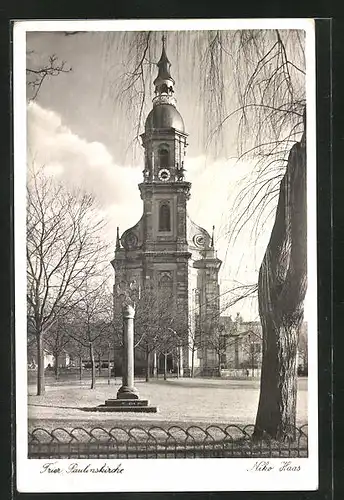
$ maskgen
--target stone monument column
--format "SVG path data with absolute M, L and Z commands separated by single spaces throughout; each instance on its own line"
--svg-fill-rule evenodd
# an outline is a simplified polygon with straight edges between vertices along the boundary
M 135 308 L 129 304 L 124 304 L 122 309 L 123 319 L 123 356 L 122 379 L 122 385 L 118 391 L 117 396 L 118 399 L 139 399 L 138 390 L 134 386 L 134 326 Z
M 123 326 L 123 354 L 122 377 L 122 385 L 118 391 L 116 399 L 111 399 L 106 400 L 104 405 L 100 405 L 94 409 L 98 411 L 115 412 L 152 412 L 156 413 L 158 410 L 156 406 L 150 406 L 148 400 L 140 399 L 138 392 L 134 385 L 134 330 L 135 304 L 127 289 L 122 290 L 118 286 L 118 292 L 124 292 L 117 294 L 123 298 L 122 304 Z M 133 287 L 131 282 L 129 289 L 131 290 Z

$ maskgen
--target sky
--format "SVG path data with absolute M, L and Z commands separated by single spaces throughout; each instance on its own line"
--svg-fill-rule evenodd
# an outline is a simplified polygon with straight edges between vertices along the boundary
M 116 38 L 116 33 L 84 33 L 71 36 L 56 32 L 27 34 L 27 65 L 32 68 L 42 66 L 53 53 L 73 70 L 45 80 L 36 99 L 28 103 L 28 160 L 43 166 L 69 186 L 78 186 L 93 194 L 109 222 L 104 237 L 115 248 L 116 226 L 123 231 L 137 222 L 142 215 L 142 203 L 137 185 L 142 180 L 143 150 L 135 139 L 138 115 L 135 99 L 131 103 L 125 102 L 125 95 L 119 93 L 128 64 L 135 55 L 123 35 Z M 230 122 L 224 132 L 223 143 L 215 148 L 209 148 L 206 141 L 209 130 L 206 111 L 210 101 L 201 84 L 201 73 L 206 70 L 201 59 L 191 64 L 187 47 L 197 47 L 200 51 L 203 38 L 195 32 L 180 46 L 172 33 L 167 36 L 167 54 L 172 64 L 171 73 L 176 82 L 175 91 L 178 109 L 183 116 L 186 130 L 189 134 L 187 155 L 185 160 L 186 178 L 192 185 L 188 211 L 193 221 L 210 231 L 215 224 L 215 244 L 218 256 L 223 262 L 220 274 L 220 283 L 223 308 L 230 294 L 226 292 L 238 283 L 247 284 L 257 283 L 259 266 L 269 238 L 273 220 L 272 215 L 258 237 L 253 237 L 254 220 L 247 223 L 237 239 L 230 238 L 236 200 L 254 167 L 250 161 L 238 161 L 236 143 L 236 122 Z M 234 315 L 239 311 L 245 320 L 257 319 L 257 300 L 244 300 L 226 313 Z M 152 107 L 151 99 L 156 68 L 150 65 L 146 85 L 147 96 L 143 111 L 144 118 Z M 227 113 L 236 106 L 232 77 L 228 68 L 225 77 L 229 89 L 224 107 Z M 157 62 L 161 50 L 157 44 L 156 50 L 149 54 L 150 61 Z

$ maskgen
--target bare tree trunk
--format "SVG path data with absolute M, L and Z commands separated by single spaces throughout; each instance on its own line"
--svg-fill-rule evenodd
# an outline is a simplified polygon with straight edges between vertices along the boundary
M 153 358 L 153 375 L 155 375 L 158 379 L 158 366 L 157 357 L 157 353 L 158 352 L 154 351 Z
M 101 374 L 101 355 L 99 352 L 98 357 L 98 375 L 100 378 Z
M 59 374 L 58 358 L 58 354 L 56 352 L 54 356 L 55 362 L 54 367 L 55 375 L 55 379 L 58 380 Z
M 79 359 L 79 378 L 81 382 L 82 379 L 82 373 L 83 369 L 82 364 L 82 357 L 80 354 Z
M 44 368 L 44 360 L 43 337 L 43 332 L 41 331 L 37 333 L 37 366 L 37 395 L 43 395 L 45 392 Z
M 218 353 L 218 376 L 221 377 L 221 353 Z
M 113 355 L 114 359 L 113 368 L 113 376 L 115 379 L 115 384 L 116 382 L 116 374 L 115 370 L 116 354 L 116 342 L 114 337 Z
M 265 434 L 277 439 L 295 438 L 297 379 L 296 357 L 299 331 L 303 320 L 303 304 L 307 286 L 307 238 L 306 215 L 306 151 L 304 137 L 300 143 L 296 143 L 290 152 L 286 172 L 280 187 L 280 194 L 275 221 L 271 236 L 260 270 L 258 288 L 259 309 L 262 326 L 263 343 L 260 396 L 254 434 L 258 438 Z
M 150 354 L 147 346 L 146 355 L 146 382 L 149 382 L 150 378 Z
M 191 366 L 191 370 L 190 375 L 192 379 L 194 376 L 194 363 L 195 349 L 196 348 L 192 347 L 192 351 Z
M 168 354 L 164 353 L 164 380 L 167 380 L 167 355 Z
M 254 377 L 254 367 L 255 363 L 254 354 L 254 345 L 252 342 L 251 347 L 251 363 L 252 373 L 252 377 Z
M 110 367 L 111 359 L 111 353 L 110 348 L 109 346 L 108 353 L 108 385 L 110 385 L 111 373 L 111 365 Z
M 96 372 L 95 363 L 93 345 L 91 341 L 89 344 L 89 351 L 91 366 L 91 389 L 93 389 L 95 388 L 96 380 Z
M 178 358 L 179 360 L 179 371 L 180 377 L 183 377 L 184 375 L 184 369 L 183 362 L 184 364 L 183 355 L 183 348 L 181 345 L 179 348 Z
M 239 351 L 238 340 L 235 340 L 234 346 L 235 350 L 235 369 L 238 369 L 239 367 Z

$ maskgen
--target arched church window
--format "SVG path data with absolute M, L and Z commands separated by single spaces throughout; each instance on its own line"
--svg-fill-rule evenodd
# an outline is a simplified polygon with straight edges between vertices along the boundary
M 164 202 L 160 204 L 159 213 L 159 231 L 171 231 L 171 221 L 170 206 L 168 202 Z
M 161 273 L 160 271 L 159 282 L 159 293 L 161 300 L 161 306 L 166 309 L 166 307 L 170 307 L 172 303 L 170 303 L 173 293 L 173 281 L 172 276 L 170 271 L 162 271 Z
M 160 273 L 159 282 L 160 286 L 166 288 L 170 288 L 172 285 L 172 279 L 171 272 L 169 271 L 163 271 Z
M 160 168 L 167 168 L 169 165 L 169 152 L 167 148 L 165 147 L 161 148 L 160 148 L 158 152 L 159 160 L 159 164 Z

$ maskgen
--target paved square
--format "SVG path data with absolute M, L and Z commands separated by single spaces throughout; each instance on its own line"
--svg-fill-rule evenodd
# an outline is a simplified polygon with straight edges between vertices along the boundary
M 155 414 L 106 413 L 90 412 L 82 409 L 103 404 L 106 399 L 115 398 L 120 385 L 118 379 L 116 386 L 113 380 L 110 386 L 103 379 L 97 380 L 97 386 L 95 390 L 90 390 L 88 380 L 81 386 L 74 383 L 57 384 L 46 387 L 46 394 L 42 396 L 35 396 L 35 385 L 29 385 L 28 408 L 29 425 L 34 428 L 38 425 L 51 428 L 57 423 L 61 425 L 101 425 L 108 426 L 132 422 L 140 422 L 144 424 L 178 424 L 182 423 L 208 425 L 217 423 L 226 424 L 238 424 L 243 425 L 254 424 L 259 398 L 259 380 L 192 379 L 186 379 L 153 380 L 148 383 L 141 381 L 134 381 L 141 398 L 149 400 L 150 404 L 158 406 L 159 412 Z M 307 424 L 307 379 L 301 378 L 298 382 L 297 411 L 297 425 Z

